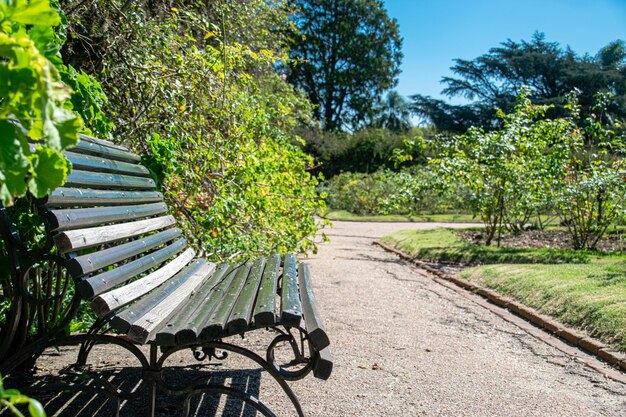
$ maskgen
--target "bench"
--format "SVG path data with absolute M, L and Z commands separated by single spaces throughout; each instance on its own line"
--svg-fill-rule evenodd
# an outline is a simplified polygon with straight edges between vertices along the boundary
M 6 375 L 20 364 L 38 357 L 46 347 L 64 344 L 80 344 L 77 363 L 84 366 L 94 344 L 113 343 L 126 349 L 138 358 L 143 367 L 142 388 L 132 395 L 149 395 L 149 416 L 155 416 L 157 391 L 183 395 L 206 393 L 231 395 L 248 404 L 264 415 L 275 414 L 250 394 L 225 386 L 218 387 L 196 380 L 188 388 L 172 387 L 164 380 L 162 371 L 167 358 L 179 350 L 190 349 L 198 360 L 223 360 L 228 352 L 242 355 L 254 361 L 279 383 L 300 417 L 304 415 L 298 400 L 286 382 L 302 378 L 312 371 L 315 378 L 328 379 L 333 364 L 328 337 L 324 329 L 312 290 L 310 273 L 306 264 L 297 262 L 294 255 L 273 255 L 238 263 L 213 263 L 197 255 L 187 243 L 150 175 L 148 169 L 141 165 L 139 156 L 111 142 L 83 136 L 78 145 L 64 154 L 74 167 L 65 185 L 33 203 L 45 226 L 46 243 L 42 249 L 29 249 L 22 243 L 6 208 L 0 208 L 0 226 L 11 266 L 14 291 L 11 297 L 11 310 L 4 329 L 0 371 Z M 52 327 L 39 324 L 38 337 L 8 355 L 7 348 L 19 338 L 18 324 L 26 319 L 23 312 L 56 309 L 71 282 L 76 289 L 70 300 L 64 303 L 66 312 L 56 311 L 58 318 L 51 317 Z M 231 337 L 266 328 L 277 336 L 268 344 L 265 357 L 231 342 Z M 86 333 L 65 336 L 64 330 L 82 304 L 89 305 L 98 318 Z M 295 357 L 288 365 L 276 363 L 275 348 L 286 344 Z M 104 391 L 117 405 L 129 395 L 123 396 L 103 383 Z M 32 274 L 32 268 L 46 264 L 47 274 Z M 148 344 L 148 357 L 136 346 Z M 48 276 L 55 271 L 56 283 L 41 277 Z M 189 412 L 188 397 L 185 401 L 185 415 Z

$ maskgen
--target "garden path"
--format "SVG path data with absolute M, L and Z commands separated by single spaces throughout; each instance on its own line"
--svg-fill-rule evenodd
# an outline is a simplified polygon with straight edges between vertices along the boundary
M 428 273 L 371 244 L 377 238 L 397 230 L 441 226 L 433 223 L 372 223 L 334 222 L 334 228 L 325 231 L 332 241 L 320 245 L 319 254 L 309 257 L 317 297 L 332 343 L 336 366 L 330 380 L 325 382 L 308 378 L 295 386 L 308 416 L 626 416 L 626 385 L 612 380 L 586 366 L 577 359 L 556 349 L 459 294 L 434 282 Z

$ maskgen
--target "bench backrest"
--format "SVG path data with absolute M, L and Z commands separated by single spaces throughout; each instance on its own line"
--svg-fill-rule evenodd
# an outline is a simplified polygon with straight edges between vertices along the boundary
M 66 259 L 66 267 L 73 277 L 80 295 L 91 302 L 92 307 L 99 317 L 104 317 L 133 303 L 134 308 L 125 312 L 127 319 L 117 317 L 113 323 L 120 331 L 127 331 L 131 320 L 151 314 L 151 310 L 160 303 L 174 303 L 189 296 L 215 268 L 214 264 L 201 259 L 195 259 L 195 253 L 188 245 L 163 199 L 163 195 L 155 190 L 156 186 L 147 169 L 139 164 L 140 156 L 110 142 L 83 136 L 77 146 L 65 154 L 74 167 L 65 185 L 53 192 L 40 203 L 59 254 Z M 142 304 L 140 298 L 159 287 L 159 295 Z M 176 308 L 167 310 L 166 316 L 175 314 Z M 163 315 L 158 317 L 159 322 L 168 318 Z

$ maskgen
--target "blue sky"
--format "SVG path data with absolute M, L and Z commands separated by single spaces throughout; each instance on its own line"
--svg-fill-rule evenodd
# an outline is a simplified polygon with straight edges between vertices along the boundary
M 509 39 L 516 41 L 530 40 L 535 31 L 545 32 L 547 41 L 560 43 L 563 48 L 568 45 L 579 55 L 589 54 L 595 55 L 599 49 L 615 39 L 626 40 L 626 0 L 384 0 L 389 15 L 398 21 L 403 42 L 403 59 L 397 92 L 406 96 L 418 93 L 446 99 L 440 92 L 443 87 L 439 80 L 445 75 L 451 75 L 450 69 L 455 58 L 472 59 L 487 52 L 491 48 Z M 451 102 L 462 102 L 460 98 Z

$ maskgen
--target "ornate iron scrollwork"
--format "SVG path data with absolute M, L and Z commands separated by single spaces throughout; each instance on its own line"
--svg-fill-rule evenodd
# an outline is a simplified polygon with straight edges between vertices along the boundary
M 228 356 L 228 352 L 224 351 L 220 353 L 217 353 L 217 349 L 214 347 L 195 347 L 191 349 L 193 353 L 194 358 L 199 361 L 203 361 L 206 360 L 210 361 L 214 359 L 221 361 L 225 360 Z
M 275 337 L 268 347 L 266 354 L 267 363 L 284 379 L 290 381 L 298 380 L 304 378 L 307 374 L 311 372 L 313 364 L 311 360 L 303 355 L 302 343 L 299 345 L 292 333 L 288 330 L 287 332 L 279 332 L 282 333 Z M 281 366 L 277 364 L 275 356 L 275 351 L 278 345 L 285 342 L 288 343 L 293 353 L 293 359 L 284 365 L 291 367 L 302 366 L 295 370 L 290 370 L 285 366 Z M 301 340 L 304 340 L 304 334 L 300 330 Z

